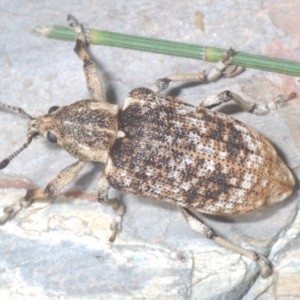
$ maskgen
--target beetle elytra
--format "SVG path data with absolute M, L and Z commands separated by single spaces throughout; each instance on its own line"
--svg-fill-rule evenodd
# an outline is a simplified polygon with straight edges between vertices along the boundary
M 98 187 L 98 201 L 112 206 L 117 213 L 111 226 L 112 232 L 110 239 L 112 242 L 120 230 L 125 207 L 121 200 L 108 198 L 108 191 L 111 187 L 148 198 L 167 201 L 177 205 L 192 228 L 206 237 L 229 249 L 246 256 L 257 262 L 263 277 L 269 276 L 272 272 L 270 262 L 265 256 L 237 246 L 218 236 L 216 232 L 209 227 L 193 214 L 192 210 L 208 214 L 221 215 L 243 213 L 280 202 L 291 195 L 295 182 L 291 172 L 278 156 L 274 148 L 267 139 L 240 122 L 210 109 L 232 99 L 245 110 L 260 114 L 267 112 L 269 108 L 277 103 L 291 99 L 295 94 L 280 98 L 268 105 L 260 105 L 244 101 L 241 97 L 231 92 L 227 91 L 206 98 L 198 108 L 160 92 L 166 89 L 171 81 L 202 82 L 214 81 L 223 75 L 234 76 L 242 71 L 231 66 L 233 50 L 226 52 L 219 63 L 211 71 L 194 74 L 172 75 L 158 80 L 149 88 L 136 88 L 129 93 L 122 108 L 106 102 L 100 79 L 97 74 L 95 65 L 86 51 L 86 42 L 82 27 L 73 16 L 67 16 L 77 36 L 75 51 L 84 64 L 84 70 L 91 99 L 78 101 L 68 106 L 52 107 L 47 114 L 34 118 L 19 108 L 4 104 L 0 107 L 14 110 L 30 118 L 26 143 L 14 153 L 0 163 L 0 169 L 5 168 L 14 157 L 31 143 L 34 138 L 44 135 L 50 142 L 60 144 L 64 149 L 78 160 L 64 169 L 44 188 L 29 189 L 19 203 L 4 208 L 4 213 L 0 220 L 2 224 L 14 217 L 19 210 L 30 205 L 35 199 L 53 196 L 76 177 L 88 161 L 97 161 L 105 163 L 105 169 L 99 180 Z

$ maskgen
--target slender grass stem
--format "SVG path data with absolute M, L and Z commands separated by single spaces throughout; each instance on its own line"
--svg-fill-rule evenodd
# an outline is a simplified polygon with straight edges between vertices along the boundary
M 112 46 L 164 54 L 204 60 L 213 62 L 217 62 L 221 57 L 221 55 L 228 49 L 222 49 L 213 47 L 182 43 L 143 37 L 123 34 L 99 30 L 89 29 L 85 31 L 89 43 Z M 233 64 L 249 68 L 253 68 L 295 76 L 300 76 L 300 63 L 291 61 L 250 54 L 239 52 L 235 52 L 233 56 Z M 75 40 L 75 35 L 73 30 L 68 27 L 58 26 L 38 26 L 32 31 L 35 33 L 50 38 L 65 40 Z

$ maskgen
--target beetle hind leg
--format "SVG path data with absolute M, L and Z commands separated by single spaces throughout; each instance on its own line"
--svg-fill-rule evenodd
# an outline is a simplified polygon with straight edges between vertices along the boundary
M 251 102 L 245 101 L 242 97 L 237 94 L 230 91 L 225 91 L 220 93 L 208 96 L 205 100 L 201 102 L 200 107 L 204 107 L 210 109 L 217 106 L 230 101 L 234 101 L 238 105 L 245 111 L 251 112 L 257 115 L 264 115 L 268 113 L 270 109 L 275 109 L 290 100 L 296 97 L 296 93 L 292 93 L 288 95 L 281 95 L 277 96 L 274 100 L 268 103 L 264 104 L 259 104 L 255 102 Z
M 212 240 L 223 247 L 224 247 L 239 254 L 247 257 L 251 259 L 257 263 L 260 268 L 260 273 L 263 278 L 269 277 L 272 273 L 271 262 L 264 256 L 253 251 L 249 250 L 239 247 L 220 237 L 217 234 L 214 230 L 209 227 L 202 221 L 195 216 L 189 209 L 185 208 L 180 208 L 180 209 L 186 220 L 192 229 L 200 233 L 207 238 Z
M 232 65 L 234 50 L 231 48 L 225 52 L 215 66 L 208 71 L 204 71 L 193 74 L 175 74 L 156 80 L 153 85 L 150 86 L 150 89 L 158 93 L 166 90 L 171 82 L 193 82 L 206 83 L 215 81 L 222 77 L 235 77 L 244 71 L 243 67 Z M 245 101 L 242 97 L 229 91 L 224 91 L 224 92 L 207 97 L 200 105 L 200 107 L 204 107 L 209 109 L 232 100 L 244 110 L 257 115 L 263 115 L 268 113 L 270 109 L 274 109 L 297 96 L 294 92 L 288 95 L 279 95 L 272 101 L 266 104 L 257 104 L 259 103 Z

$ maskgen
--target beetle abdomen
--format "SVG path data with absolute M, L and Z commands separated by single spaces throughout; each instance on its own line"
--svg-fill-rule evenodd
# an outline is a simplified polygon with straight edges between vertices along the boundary
M 228 214 L 246 212 L 284 200 L 291 194 L 294 183 L 294 179 L 290 171 L 277 155 L 273 147 L 263 136 L 252 130 L 242 123 L 225 115 L 202 108 L 196 108 L 171 97 L 155 93 L 149 89 L 140 88 L 132 91 L 127 98 L 119 119 L 119 130 L 125 132 L 126 137 L 117 139 L 112 149 L 106 170 L 109 182 L 114 187 L 121 190 L 148 198 L 170 201 L 182 206 L 191 208 L 208 214 Z

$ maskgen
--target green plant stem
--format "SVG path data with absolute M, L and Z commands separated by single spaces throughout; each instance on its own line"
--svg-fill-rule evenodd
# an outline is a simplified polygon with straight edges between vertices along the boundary
M 204 60 L 214 62 L 220 61 L 221 55 L 227 50 L 218 48 L 206 46 L 206 47 L 194 44 L 189 44 L 136 36 L 91 29 L 85 30 L 89 43 L 140 50 L 171 55 Z M 263 56 L 255 55 L 239 52 L 235 52 L 233 56 L 233 64 L 249 68 L 252 68 L 280 73 L 295 76 L 300 76 L 300 63 L 286 60 L 271 58 Z M 75 35 L 72 29 L 68 27 L 58 26 L 38 26 L 32 31 L 36 34 L 51 38 L 66 40 L 75 40 Z

